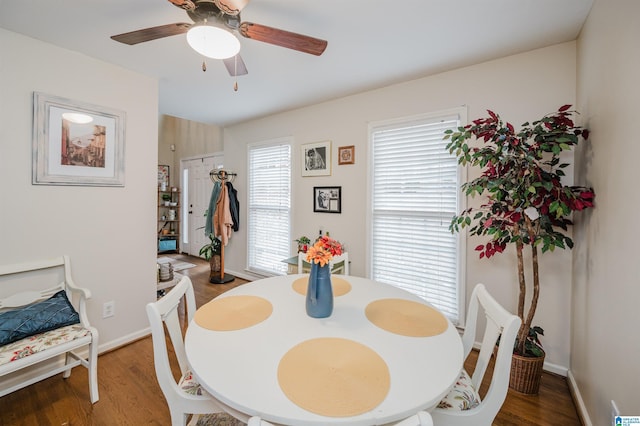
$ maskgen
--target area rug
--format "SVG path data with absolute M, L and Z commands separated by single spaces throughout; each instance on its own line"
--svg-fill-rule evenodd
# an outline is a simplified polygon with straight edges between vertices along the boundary
M 197 265 L 187 262 L 185 262 L 174 259 L 167 257 L 161 257 L 157 259 L 157 263 L 162 264 L 170 263 L 172 266 L 174 271 L 179 271 L 190 268 L 194 267 Z
M 195 426 L 246 426 L 246 424 L 234 418 L 228 414 L 224 413 L 217 413 L 211 414 L 201 415 Z

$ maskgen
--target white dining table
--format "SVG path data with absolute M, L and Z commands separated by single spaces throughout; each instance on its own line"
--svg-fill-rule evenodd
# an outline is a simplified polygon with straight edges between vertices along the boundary
M 310 425 L 380 425 L 399 421 L 421 410 L 432 410 L 453 386 L 463 365 L 463 352 L 461 339 L 457 330 L 447 318 L 442 333 L 426 337 L 407 336 L 388 331 L 372 323 L 364 311 L 372 302 L 382 300 L 403 300 L 416 302 L 435 310 L 421 298 L 394 286 L 355 276 L 339 276 L 351 286 L 347 293 L 335 297 L 333 313 L 327 318 L 313 318 L 307 315 L 305 308 L 305 296 L 294 289 L 295 280 L 306 279 L 307 275 L 287 275 L 253 281 L 223 293 L 211 302 L 234 296 L 254 296 L 267 301 L 273 309 L 264 320 L 244 328 L 232 330 L 217 330 L 201 326 L 195 318 L 189 325 L 185 338 L 185 347 L 189 365 L 200 384 L 232 414 L 243 420 L 256 415 L 272 423 L 301 426 Z M 323 338 L 338 338 L 363 345 L 379 356 L 387 366 L 389 379 L 388 391 L 380 403 L 368 411 L 351 415 L 323 415 L 308 410 L 293 402 L 282 389 L 279 379 L 280 361 L 295 347 L 306 341 Z

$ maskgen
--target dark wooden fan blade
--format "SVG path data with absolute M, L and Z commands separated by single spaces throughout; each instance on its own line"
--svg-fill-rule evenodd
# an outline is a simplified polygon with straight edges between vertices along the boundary
M 193 11 L 196 7 L 194 3 L 190 0 L 169 0 L 172 4 L 185 10 L 189 11 Z
M 229 58 L 223 60 L 224 63 L 230 76 L 236 76 L 249 74 L 248 73 L 247 69 L 239 53 L 236 56 Z M 237 62 L 236 60 L 237 57 Z
M 228 15 L 235 15 L 239 14 L 242 10 L 249 2 L 249 0 L 214 0 L 215 5 L 223 12 Z
M 125 44 L 132 45 L 153 40 L 176 35 L 186 33 L 193 24 L 183 23 L 175 23 L 166 25 L 148 28 L 112 36 L 110 37 L 114 40 Z
M 249 22 L 243 22 L 240 27 L 240 32 L 244 37 L 307 53 L 318 56 L 323 53 L 327 45 L 327 41 L 287 31 Z

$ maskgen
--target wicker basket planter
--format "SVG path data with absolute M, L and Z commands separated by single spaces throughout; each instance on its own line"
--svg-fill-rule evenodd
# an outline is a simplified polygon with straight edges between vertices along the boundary
M 211 275 L 215 272 L 219 272 L 221 267 L 221 257 L 219 254 L 215 254 L 209 259 Z
M 510 388 L 520 393 L 533 395 L 538 394 L 545 356 L 537 357 L 525 357 L 517 354 L 513 354 L 510 375 Z

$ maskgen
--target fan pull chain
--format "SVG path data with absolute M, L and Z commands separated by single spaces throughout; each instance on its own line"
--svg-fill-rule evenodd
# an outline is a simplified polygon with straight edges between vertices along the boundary
M 237 72 L 237 68 L 238 54 L 236 54 L 236 56 L 234 58 L 234 71 L 235 81 L 233 89 L 236 93 L 238 91 Z
M 203 55 L 202 71 L 205 72 L 206 72 L 207 69 L 205 57 Z M 205 17 L 204 21 L 204 25 L 208 24 L 207 23 L 207 19 Z M 203 38 L 203 42 L 207 41 L 206 40 L 204 36 Z

